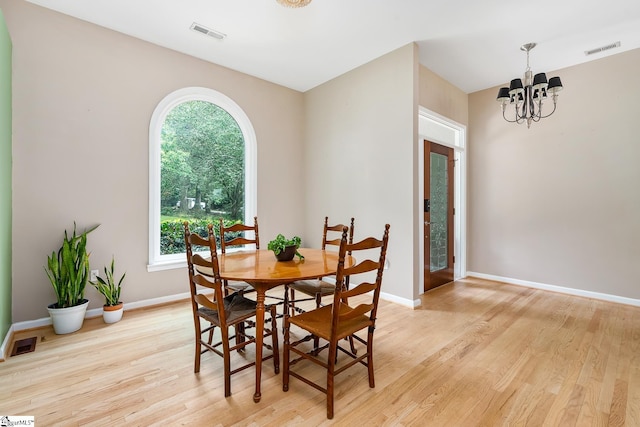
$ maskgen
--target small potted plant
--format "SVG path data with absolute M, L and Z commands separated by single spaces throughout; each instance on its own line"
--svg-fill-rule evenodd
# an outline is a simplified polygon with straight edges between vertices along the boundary
M 290 261 L 297 255 L 301 260 L 305 257 L 298 252 L 298 248 L 300 247 L 301 241 L 300 237 L 296 236 L 290 239 L 286 239 L 283 234 L 278 234 L 275 239 L 270 241 L 268 244 L 268 250 L 272 250 L 278 261 Z
M 114 273 L 115 273 L 115 261 L 113 257 L 109 270 L 106 266 L 104 268 L 105 278 L 98 276 L 96 281 L 92 281 L 90 282 L 96 289 L 99 293 L 103 295 L 105 299 L 105 303 L 103 306 L 103 319 L 105 323 L 113 323 L 117 322 L 122 318 L 123 310 L 123 304 L 120 300 L 120 296 L 122 283 L 125 277 L 126 273 L 123 274 L 116 284 Z
M 62 247 L 56 252 L 52 252 L 48 258 L 45 270 L 55 292 L 57 301 L 51 304 L 47 308 L 51 317 L 52 323 L 56 334 L 65 334 L 75 332 L 82 327 L 87 306 L 89 301 L 84 298 L 84 291 L 90 274 L 89 259 L 89 254 L 86 249 L 87 241 L 87 235 L 99 226 L 97 225 L 79 234 L 76 233 L 76 225 L 74 221 L 73 233 L 70 237 L 65 229 Z

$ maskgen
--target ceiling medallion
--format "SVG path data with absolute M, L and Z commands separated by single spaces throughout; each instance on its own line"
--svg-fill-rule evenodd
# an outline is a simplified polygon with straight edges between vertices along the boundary
M 307 5 L 312 1 L 310 0 L 277 0 L 278 3 L 284 6 L 294 8 L 303 7 Z

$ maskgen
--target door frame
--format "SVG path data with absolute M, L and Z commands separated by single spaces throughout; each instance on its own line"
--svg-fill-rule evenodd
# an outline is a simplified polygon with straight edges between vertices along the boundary
M 420 105 L 418 117 L 419 137 L 417 142 L 418 154 L 418 171 L 417 214 L 416 233 L 420 233 L 419 248 L 420 271 L 415 296 L 424 293 L 424 279 L 422 269 L 422 261 L 424 257 L 423 216 L 424 170 L 424 139 L 449 147 L 454 148 L 454 160 L 456 164 L 454 170 L 454 206 L 455 210 L 454 223 L 454 254 L 455 258 L 454 271 L 454 280 L 465 277 L 467 272 L 466 263 L 466 242 L 467 232 L 466 228 L 467 218 L 466 212 L 467 204 L 466 181 L 467 172 L 466 149 L 466 126 L 438 114 Z
M 431 208 L 433 208 L 433 200 L 431 192 L 431 183 L 430 176 L 432 176 L 431 165 L 431 154 L 438 154 L 447 158 L 447 165 L 446 174 L 447 182 L 446 201 L 447 205 L 446 214 L 446 224 L 447 236 L 446 240 L 447 252 L 447 267 L 436 271 L 431 271 L 431 259 L 430 252 L 432 231 L 431 226 L 433 222 L 432 213 L 432 209 L 423 213 L 423 217 L 425 224 L 423 228 L 424 256 L 423 293 L 454 280 L 455 253 L 454 252 L 454 214 L 455 210 L 454 201 L 455 179 L 455 156 L 453 148 L 426 139 L 423 141 L 424 153 L 424 192 L 423 199 L 431 201 Z M 427 153 L 427 145 L 429 148 L 429 153 Z

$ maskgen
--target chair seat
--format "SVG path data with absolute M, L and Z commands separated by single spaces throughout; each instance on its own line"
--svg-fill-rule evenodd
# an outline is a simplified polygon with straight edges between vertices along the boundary
M 245 282 L 237 281 L 229 281 L 226 286 L 229 290 L 230 289 L 235 292 L 239 292 L 246 293 L 254 291 L 254 288 L 249 284 Z
M 229 324 L 233 324 L 244 319 L 254 316 L 256 311 L 256 302 L 235 293 L 224 298 L 224 306 L 226 321 Z M 197 310 L 203 317 L 219 327 L 220 323 L 218 316 L 218 312 L 205 307 L 201 307 Z
M 307 295 L 314 297 L 318 294 L 322 296 L 332 295 L 335 291 L 335 285 L 321 280 L 307 280 L 297 281 L 289 284 L 289 288 Z
M 314 309 L 289 318 L 290 323 L 306 330 L 312 334 L 326 340 L 330 340 L 331 334 L 332 312 L 333 304 Z M 338 340 L 354 334 L 354 333 L 363 329 L 373 324 L 369 317 L 361 315 L 351 319 L 341 321 L 338 326 L 337 335 Z M 340 304 L 340 315 L 344 315 L 354 310 L 346 304 Z

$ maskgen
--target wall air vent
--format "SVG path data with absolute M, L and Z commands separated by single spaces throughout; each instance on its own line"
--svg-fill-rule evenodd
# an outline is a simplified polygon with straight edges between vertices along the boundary
M 221 40 L 225 38 L 227 35 L 218 31 L 207 28 L 206 27 L 195 22 L 191 25 L 190 29 L 216 39 Z
M 621 46 L 621 44 L 619 40 L 618 42 L 612 43 L 611 44 L 600 47 L 586 51 L 585 50 L 585 55 L 589 56 L 598 53 L 608 50 L 616 48 Z

